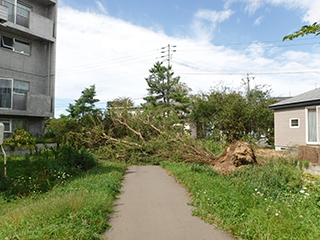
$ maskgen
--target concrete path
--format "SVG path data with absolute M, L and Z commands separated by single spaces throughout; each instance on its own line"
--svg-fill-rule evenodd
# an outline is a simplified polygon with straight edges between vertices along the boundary
M 197 217 L 191 216 L 191 207 L 187 205 L 190 200 L 185 189 L 181 186 L 159 166 L 133 166 L 128 169 L 123 184 L 123 193 L 115 204 L 115 213 L 112 214 L 110 221 L 112 228 L 103 235 L 107 240 L 231 240 L 232 238 L 224 232 L 215 229 L 215 227 L 204 222 Z

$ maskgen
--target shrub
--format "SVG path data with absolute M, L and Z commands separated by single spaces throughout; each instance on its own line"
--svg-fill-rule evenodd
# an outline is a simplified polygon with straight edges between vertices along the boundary
M 44 149 L 32 155 L 27 154 L 24 156 L 13 158 L 9 156 L 7 162 L 9 178 L 0 178 L 0 194 L 3 193 L 7 199 L 17 198 L 19 196 L 26 196 L 30 194 L 46 192 L 58 184 L 64 184 L 69 179 L 83 171 L 87 171 L 97 165 L 94 155 L 85 150 L 78 150 L 69 146 L 62 146 L 52 149 Z M 3 176 L 2 170 L 1 168 L 0 173 Z
M 31 133 L 20 128 L 18 128 L 14 130 L 13 136 L 5 139 L 3 145 L 12 147 L 12 148 L 14 151 L 17 146 L 18 148 L 24 145 L 25 145 L 27 149 L 31 150 L 35 149 L 36 140 L 37 139 L 33 137 Z

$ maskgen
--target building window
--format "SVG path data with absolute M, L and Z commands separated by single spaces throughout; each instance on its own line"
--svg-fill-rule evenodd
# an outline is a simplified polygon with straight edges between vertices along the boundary
M 14 0 L 5 0 L 3 5 L 7 7 L 8 7 L 8 21 L 12 22 L 19 25 L 29 28 L 29 23 L 30 13 L 32 10 L 32 8 L 26 4 L 20 1 Z
M 15 80 L 13 84 L 13 106 L 12 106 L 14 110 L 26 110 L 27 94 L 27 93 L 29 90 L 29 83 L 21 81 Z
M 0 119 L 0 122 L 2 122 L 4 126 L 4 132 L 11 132 L 11 121 L 10 120 L 6 120 Z
M 290 119 L 290 128 L 299 128 L 299 119 L 297 118 L 294 118 Z
M 312 143 L 316 143 L 318 141 L 317 134 L 317 109 L 315 108 L 309 108 L 311 109 L 307 109 L 307 115 L 308 127 L 307 131 L 308 137 L 308 142 Z
M 4 125 L 4 132 L 6 133 L 10 133 L 15 131 L 15 129 L 20 128 L 25 130 L 28 131 L 28 121 L 25 119 L 0 119 L 0 123 L 1 121 Z
M 0 79 L 0 108 L 11 108 L 12 96 L 12 80 L 10 79 Z
M 29 90 L 29 84 L 30 83 L 21 81 L 9 79 L 1 79 L 0 77 L 0 108 L 6 108 L 16 110 L 26 110 L 27 94 Z
M 30 44 L 30 43 L 25 42 L 18 39 L 6 36 L 2 36 L 1 39 L 1 47 L 4 48 L 17 52 L 28 55 L 30 55 L 30 49 L 31 51 Z

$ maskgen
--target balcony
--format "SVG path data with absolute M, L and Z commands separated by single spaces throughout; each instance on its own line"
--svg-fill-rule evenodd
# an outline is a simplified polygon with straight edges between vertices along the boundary
M 2 5 L 1 6 L 1 1 L 0 3 L 0 24 L 3 23 L 7 22 L 8 20 L 8 8 L 6 6 Z
M 13 3 L 6 1 L 5 0 L 3 4 L 8 10 L 8 18 L 7 16 L 8 21 L 25 27 L 28 28 L 29 26 L 29 17 L 31 10 L 30 8 L 21 4 L 14 5 Z
M 2 96 L 1 102 L 3 107 L 0 107 L 0 112 L 2 117 L 7 116 L 17 116 L 48 117 L 53 117 L 54 115 L 52 111 L 52 97 L 47 95 L 39 94 L 35 94 L 27 93 L 26 95 L 14 96 L 12 100 L 11 99 L 12 104 L 12 108 L 10 108 L 10 102 L 4 102 L 6 96 Z
M 4 1 L 4 7 L 6 7 L 8 11 L 7 18 L 8 22 L 6 24 L 7 28 L 6 29 L 7 31 L 18 35 L 27 37 L 27 38 L 44 40 L 48 41 L 53 42 L 55 41 L 54 34 L 54 24 L 52 20 L 40 15 L 35 13 L 31 11 L 31 9 L 25 6 L 21 5 L 15 5 L 9 2 Z
M 47 6 L 50 5 L 57 4 L 57 0 L 33 0 L 39 3 Z

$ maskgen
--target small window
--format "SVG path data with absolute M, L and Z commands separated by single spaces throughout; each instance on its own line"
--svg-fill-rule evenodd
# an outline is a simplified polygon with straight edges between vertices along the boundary
M 13 38 L 8 37 L 4 36 L 2 36 L 1 43 L 1 47 L 13 50 Z
M 15 40 L 14 45 L 14 51 L 25 54 L 30 55 L 30 44 L 19 40 Z
M 290 119 L 290 128 L 299 128 L 299 119 L 297 118 L 294 118 Z
M 4 126 L 4 132 L 11 132 L 11 124 L 10 120 L 1 120 L 0 118 L 0 122 L 2 122 Z
M 12 50 L 13 51 L 28 55 L 30 55 L 31 50 L 30 45 L 30 43 L 13 38 L 5 36 L 2 36 L 1 41 L 1 47 Z

